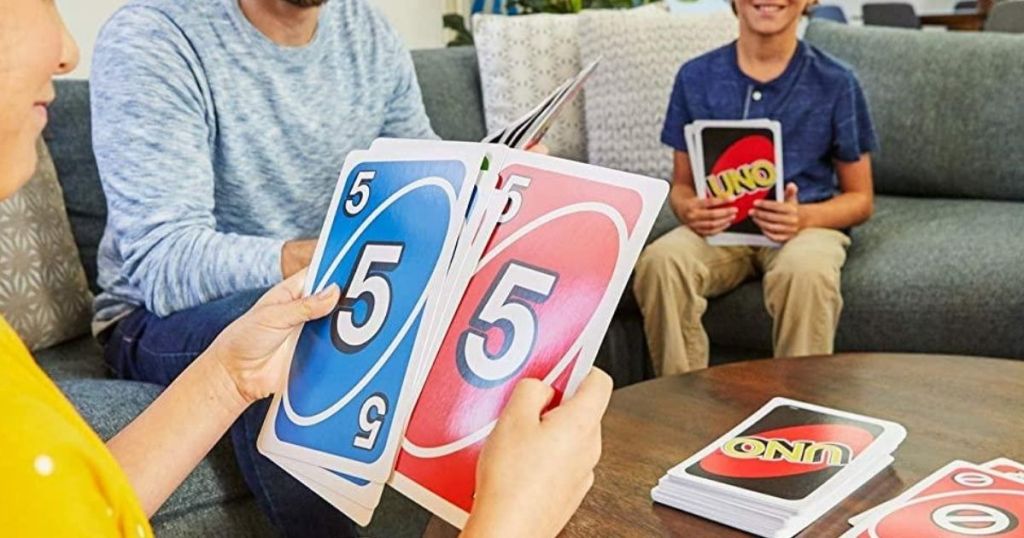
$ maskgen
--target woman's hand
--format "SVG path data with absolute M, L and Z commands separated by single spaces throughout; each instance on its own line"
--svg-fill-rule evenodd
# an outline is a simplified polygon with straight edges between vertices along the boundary
M 679 203 L 679 215 L 684 224 L 700 236 L 705 237 L 715 235 L 724 231 L 731 226 L 738 210 L 734 207 L 724 207 L 732 200 L 702 199 L 692 195 Z
M 320 318 L 330 313 L 337 306 L 340 291 L 337 285 L 332 284 L 317 294 L 309 297 L 302 297 L 306 271 L 303 270 L 272 288 L 248 311 L 226 328 L 215 340 L 209 350 L 226 370 L 244 400 L 249 403 L 268 396 L 280 388 L 290 363 L 294 341 L 291 337 L 296 334 L 303 323 Z
M 532 538 L 553 537 L 563 528 L 593 484 L 593 470 L 601 455 L 601 421 L 612 391 L 612 380 L 603 372 L 595 368 L 583 382 L 575 395 L 558 407 L 542 415 L 554 395 L 553 389 L 538 380 L 528 379 L 520 381 L 485 445 L 478 463 L 476 493 L 473 511 L 463 533 L 463 538 L 482 536 L 527 537 Z
M 752 219 L 769 239 L 778 243 L 785 243 L 797 235 L 802 228 L 800 213 L 800 207 L 798 199 L 798 186 L 794 183 L 788 183 L 785 190 L 785 198 L 783 202 L 779 202 L 771 200 L 759 200 L 754 203 L 755 208 L 750 213 Z

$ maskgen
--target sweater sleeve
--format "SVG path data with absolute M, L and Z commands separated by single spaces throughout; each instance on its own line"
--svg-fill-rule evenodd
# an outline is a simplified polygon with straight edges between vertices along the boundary
M 196 53 L 180 29 L 160 11 L 138 6 L 121 9 L 104 27 L 97 42 L 92 69 L 91 92 L 93 146 L 108 205 L 107 231 L 123 261 L 122 272 L 142 291 L 146 308 L 162 316 L 241 291 L 269 286 L 280 280 L 281 239 L 218 232 L 214 211 L 214 173 L 211 150 L 215 126 L 209 106 L 208 90 Z

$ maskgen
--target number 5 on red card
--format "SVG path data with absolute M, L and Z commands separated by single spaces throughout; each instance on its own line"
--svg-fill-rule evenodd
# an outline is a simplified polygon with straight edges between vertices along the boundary
M 539 378 L 556 389 L 555 406 L 562 393 L 572 389 L 570 380 L 588 371 L 633 266 L 668 189 L 665 182 L 516 151 L 506 161 L 499 185 L 509 199 L 499 224 L 482 255 L 437 354 L 407 428 L 392 485 L 456 526 L 462 526 L 472 505 L 476 463 L 479 452 L 519 379 Z

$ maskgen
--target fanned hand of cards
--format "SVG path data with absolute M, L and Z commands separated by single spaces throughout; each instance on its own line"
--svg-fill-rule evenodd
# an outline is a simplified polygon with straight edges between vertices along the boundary
M 756 201 L 764 199 L 784 201 L 784 183 L 781 126 L 778 122 L 766 120 L 745 120 L 741 121 L 698 121 L 686 126 L 684 130 L 697 197 L 719 201 L 716 207 L 736 207 L 738 211 L 729 229 L 706 240 L 713 245 L 744 245 L 776 247 L 780 246 L 766 237 L 749 215 Z
M 763 537 L 782 538 L 793 536 L 848 496 L 893 461 L 892 454 L 906 436 L 906 430 L 898 424 L 783 398 L 774 398 L 750 417 L 713 443 L 669 471 L 651 491 L 654 501 Z
M 273 399 L 258 442 L 260 451 L 362 526 L 368 524 L 386 483 L 461 528 L 472 506 L 477 456 L 518 380 L 529 377 L 543 380 L 567 398 L 589 370 L 626 282 L 669 189 L 663 181 L 488 144 L 379 139 L 368 151 L 354 152 L 345 161 L 307 278 L 305 293 L 313 294 L 336 282 L 343 294 L 333 314 L 305 325 L 297 337 L 287 383 Z
M 538 106 L 511 124 L 500 130 L 487 136 L 482 142 L 489 143 L 501 144 L 516 149 L 529 149 L 536 145 L 544 136 L 563 110 L 576 98 L 591 75 L 601 61 L 600 57 L 582 69 L 578 75 L 565 81 L 542 101 Z
M 897 497 L 850 519 L 851 528 L 842 538 L 866 537 L 887 538 L 914 536 L 943 537 L 972 536 L 997 536 L 1003 538 L 1019 538 L 1024 536 L 1024 464 L 1007 458 L 998 458 L 980 466 L 962 461 L 952 461 Z

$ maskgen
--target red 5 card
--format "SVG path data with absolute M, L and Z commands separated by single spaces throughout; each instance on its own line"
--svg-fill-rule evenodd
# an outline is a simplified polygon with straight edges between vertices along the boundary
M 478 263 L 427 377 L 407 428 L 392 486 L 458 527 L 462 527 L 471 508 L 478 454 L 519 379 L 538 378 L 554 387 L 559 395 L 573 392 L 576 381 L 589 370 L 611 316 L 667 191 L 666 182 L 522 152 L 511 152 L 504 165 L 499 184 L 510 200 Z
M 955 460 L 888 503 L 884 512 L 873 517 L 848 532 L 845 537 L 883 538 L 912 536 L 944 538 L 968 536 L 998 536 L 1002 538 L 1015 538 L 1024 537 L 1021 521 L 1024 516 L 1024 483 L 980 466 Z

